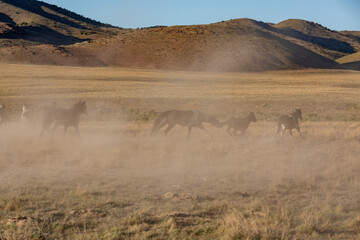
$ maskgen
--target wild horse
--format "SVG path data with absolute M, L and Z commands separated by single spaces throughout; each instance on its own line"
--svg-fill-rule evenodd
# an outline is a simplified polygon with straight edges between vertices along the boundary
M 87 114 L 87 109 L 86 102 L 84 101 L 79 101 L 78 103 L 74 104 L 72 108 L 70 109 L 65 109 L 57 108 L 49 109 L 45 116 L 45 117 L 42 124 L 42 130 L 41 134 L 42 136 L 44 132 L 54 121 L 54 125 L 51 134 L 51 138 L 52 138 L 55 131 L 59 125 L 63 125 L 64 129 L 63 136 L 65 136 L 68 127 L 73 126 L 76 130 L 78 136 L 80 139 L 79 125 L 80 119 L 80 115 L 83 114 Z
M 238 118 L 232 117 L 228 120 L 226 121 L 221 123 L 221 126 L 228 125 L 228 127 L 227 131 L 231 136 L 236 137 L 236 134 L 239 129 L 241 132 L 240 136 L 244 136 L 245 133 L 248 128 L 249 124 L 252 122 L 256 122 L 257 120 L 254 113 L 252 112 L 250 112 L 246 117 L 242 118 Z M 233 129 L 232 133 L 231 130 L 231 129 Z
M 276 132 L 274 133 L 276 134 L 280 133 L 281 130 L 281 136 L 283 136 L 283 135 L 287 128 L 289 131 L 291 136 L 293 136 L 292 133 L 292 129 L 296 128 L 295 129 L 299 132 L 301 138 L 304 138 L 301 133 L 298 121 L 298 119 L 301 119 L 302 121 L 302 113 L 301 109 L 296 109 L 295 112 L 294 112 L 289 115 L 281 115 L 279 118 L 278 123 L 278 127 Z
M 173 127 L 177 125 L 184 126 L 188 126 L 188 136 L 190 136 L 192 128 L 195 127 L 200 129 L 206 132 L 209 138 L 211 137 L 208 131 L 204 128 L 203 123 L 206 122 L 212 124 L 213 126 L 220 127 L 220 123 L 214 116 L 208 115 L 202 112 L 190 110 L 191 111 L 172 110 L 166 111 L 161 114 L 156 120 L 151 130 L 151 135 L 156 134 L 163 126 L 168 125 L 164 133 L 165 137 Z

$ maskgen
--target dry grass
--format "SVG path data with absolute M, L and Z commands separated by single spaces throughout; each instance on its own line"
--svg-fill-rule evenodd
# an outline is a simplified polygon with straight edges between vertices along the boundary
M 351 54 L 336 60 L 338 62 L 351 69 L 358 70 L 360 70 L 360 53 L 358 52 Z
M 322 71 L 281 72 L 257 74 L 217 74 L 101 68 L 73 68 L 38 66 L 2 65 L 0 69 L 0 103 L 6 103 L 11 115 L 11 122 L 0 130 L 0 239 L 187 239 L 356 239 L 360 237 L 360 181 L 359 174 L 360 136 L 358 83 L 360 75 L 354 72 Z M 165 140 L 160 134 L 152 139 L 148 135 L 153 115 L 145 115 L 153 110 L 161 111 L 170 108 L 197 109 L 213 113 L 223 120 L 233 114 L 241 115 L 252 109 L 261 121 L 251 125 L 244 139 L 231 139 L 224 130 L 205 125 L 215 138 L 211 141 L 199 130 L 194 130 L 191 139 L 186 139 L 186 129 L 176 127 Z M 84 98 L 88 99 L 89 117 L 84 117 L 81 127 L 82 141 L 77 140 L 73 131 L 63 140 L 58 131 L 53 142 L 48 141 L 48 135 L 43 138 L 38 137 L 40 127 L 18 122 L 20 105 L 29 102 L 35 108 L 55 100 L 64 107 L 76 100 Z M 296 134 L 294 139 L 274 137 L 276 114 L 289 112 L 296 107 L 302 107 L 306 119 L 300 123 L 306 139 L 302 141 Z
M 344 63 L 359 62 L 360 60 L 360 53 L 356 52 L 358 53 L 351 54 L 346 56 L 339 59 L 337 59 L 337 63 L 338 62 L 343 64 Z
M 184 109 L 197 109 L 206 111 L 226 118 L 231 114 L 243 114 L 253 110 L 261 120 L 276 120 L 279 114 L 287 113 L 297 107 L 303 108 L 305 120 L 318 121 L 359 121 L 358 113 L 360 98 L 358 93 L 360 85 L 360 76 L 358 72 L 330 70 L 318 70 L 271 72 L 258 74 L 234 73 L 209 73 L 122 69 L 112 68 L 86 68 L 22 65 L 0 65 L 0 102 L 8 103 L 14 118 L 19 115 L 21 104 L 47 105 L 54 101 L 66 104 L 70 104 L 79 99 L 88 99 L 91 114 L 90 120 L 98 120 L 104 115 L 105 120 L 118 120 L 132 111 L 143 113 L 151 111 L 161 111 L 173 108 Z

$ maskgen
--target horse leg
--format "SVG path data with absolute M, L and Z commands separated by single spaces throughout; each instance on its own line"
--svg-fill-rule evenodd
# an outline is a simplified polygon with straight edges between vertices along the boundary
M 67 130 L 68 127 L 66 126 L 64 126 L 63 139 L 65 137 Z
M 162 121 L 159 125 L 157 131 L 156 132 L 160 130 L 163 126 L 167 124 L 167 122 L 166 121 Z
M 48 128 L 50 124 L 46 124 L 48 125 L 43 125 L 42 130 L 40 134 L 41 137 Z
M 50 115 L 49 115 L 45 117 L 42 123 L 42 130 L 40 136 L 44 135 L 43 134 L 48 128 L 52 123 L 53 121 L 50 117 Z
M 301 138 L 304 139 L 304 138 L 301 132 L 299 127 L 297 128 L 296 128 L 299 133 Z
M 237 137 L 237 133 L 238 129 L 234 129 L 233 133 L 233 137 L 236 138 Z
M 286 130 L 286 128 L 283 128 L 282 132 L 281 130 L 281 136 L 283 136 Z
M 79 126 L 77 125 L 74 126 L 79 140 L 80 139 L 81 139 L 79 130 Z
M 231 130 L 230 126 L 227 130 L 228 134 L 233 137 L 233 135 L 230 130 Z
M 206 132 L 208 136 L 209 139 L 213 139 L 211 135 L 209 133 L 203 126 L 202 124 L 198 124 L 197 127 L 202 130 Z
M 273 134 L 275 135 L 279 133 L 280 133 L 282 127 L 282 123 L 281 125 L 280 121 L 278 121 L 278 127 L 275 133 Z
M 188 128 L 188 138 L 190 138 L 191 130 L 192 130 L 192 126 L 191 124 Z
M 290 134 L 291 138 L 292 136 L 293 138 L 292 129 L 289 129 Z
M 56 121 L 52 130 L 51 137 L 51 141 L 53 138 L 54 133 L 57 128 L 59 124 L 58 124 Z
M 167 136 L 168 132 L 177 124 L 169 124 L 167 128 L 165 129 L 164 136 Z
M 165 125 L 166 125 L 167 122 L 163 119 L 159 124 L 155 123 L 151 131 L 151 135 L 150 133 L 151 136 L 155 134 Z
M 243 137 L 245 134 L 246 130 L 241 130 L 241 132 L 240 136 Z
M 301 133 L 300 130 L 300 129 L 297 119 L 295 119 L 295 127 L 296 129 L 299 133 L 301 138 L 304 139 L 304 138 Z
M 281 133 L 282 129 L 282 126 L 278 126 L 277 130 L 275 131 L 274 136 L 280 133 Z

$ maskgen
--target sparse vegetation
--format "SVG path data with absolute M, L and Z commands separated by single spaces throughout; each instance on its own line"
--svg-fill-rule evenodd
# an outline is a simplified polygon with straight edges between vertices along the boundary
M 356 239 L 360 237 L 360 189 L 359 166 L 360 122 L 358 109 L 360 100 L 356 83 L 360 80 L 359 73 L 350 71 L 318 70 L 275 72 L 251 74 L 239 73 L 211 73 L 102 68 L 86 68 L 22 65 L 0 65 L 0 104 L 5 104 L 11 118 L 9 123 L 0 129 L 0 239 L 261 239 Z M 194 129 L 191 138 L 187 140 L 185 128 L 176 127 L 165 141 L 161 135 L 151 138 L 147 136 L 157 112 L 174 109 L 198 109 L 225 119 L 232 115 L 243 116 L 250 110 L 254 111 L 258 121 L 250 126 L 244 138 L 233 139 L 222 129 L 206 126 L 215 138 L 211 141 L 200 131 Z M 58 106 L 65 107 L 81 99 L 87 99 L 89 116 L 81 118 L 82 141 L 77 141 L 74 130 L 63 140 L 58 131 L 53 142 L 48 142 L 48 136 L 38 138 L 40 127 L 19 122 L 20 104 L 27 104 L 36 109 L 56 101 Z M 300 124 L 306 139 L 302 140 L 294 133 L 295 137 L 273 138 L 278 115 L 291 112 L 296 107 L 302 107 L 304 119 Z

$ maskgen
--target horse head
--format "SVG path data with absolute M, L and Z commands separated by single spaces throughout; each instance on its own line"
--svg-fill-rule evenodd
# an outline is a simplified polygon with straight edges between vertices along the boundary
M 80 101 L 74 105 L 74 107 L 77 111 L 78 112 L 81 114 L 83 114 L 88 115 L 86 103 L 85 99 L 84 101 Z
M 295 113 L 294 114 L 295 118 L 296 116 L 297 118 L 302 120 L 302 113 L 301 109 L 296 109 Z
M 212 125 L 216 127 L 217 127 L 221 128 L 222 126 L 222 125 L 217 119 L 215 116 L 209 115 L 211 116 L 207 116 L 207 122 L 208 122 Z
M 257 122 L 257 120 L 254 113 L 253 112 L 249 112 L 249 116 L 248 114 L 249 118 L 249 120 L 253 122 Z

